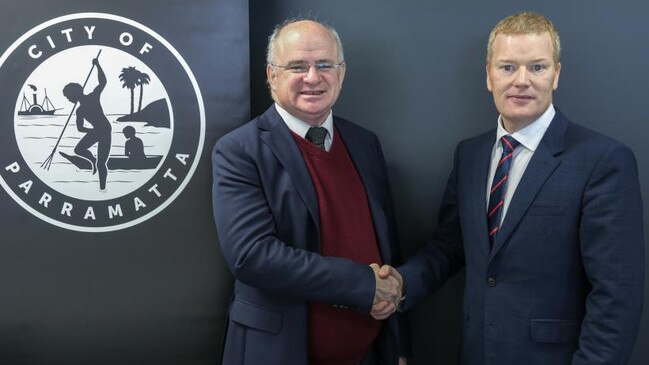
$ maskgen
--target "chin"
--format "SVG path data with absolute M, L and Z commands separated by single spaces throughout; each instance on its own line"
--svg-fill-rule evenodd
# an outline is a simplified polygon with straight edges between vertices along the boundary
M 318 116 L 326 113 L 328 109 L 324 108 L 307 108 L 309 109 L 304 109 L 300 110 L 300 112 L 306 115 L 314 116 Z

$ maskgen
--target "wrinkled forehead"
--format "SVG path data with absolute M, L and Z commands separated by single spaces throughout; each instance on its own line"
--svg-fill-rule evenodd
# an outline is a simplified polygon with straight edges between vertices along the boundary
M 276 52 L 278 59 L 286 61 L 291 60 L 307 60 L 311 58 L 318 60 L 337 60 L 339 53 L 336 42 L 330 32 L 324 27 L 318 23 L 306 21 L 302 21 L 287 25 L 280 33 L 277 41 Z

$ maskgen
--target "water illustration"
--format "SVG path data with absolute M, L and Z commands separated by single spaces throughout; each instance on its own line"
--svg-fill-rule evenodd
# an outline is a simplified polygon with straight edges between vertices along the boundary
M 60 193 L 86 200 L 104 200 L 125 195 L 140 187 L 153 176 L 169 150 L 173 134 L 173 120 L 167 93 L 157 76 L 140 60 L 122 51 L 110 47 L 80 46 L 60 52 L 36 68 L 26 81 L 17 102 L 14 122 L 16 137 L 21 153 L 32 171 L 44 182 Z M 51 91 L 41 104 L 37 102 L 35 84 Z M 30 104 L 35 112 L 25 113 L 25 106 Z M 32 102 L 25 100 L 31 91 L 33 96 Z M 67 72 L 48 72 L 63 69 Z

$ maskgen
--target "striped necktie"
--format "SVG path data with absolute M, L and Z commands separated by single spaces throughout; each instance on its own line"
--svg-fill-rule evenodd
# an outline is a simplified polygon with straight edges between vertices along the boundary
M 488 233 L 492 247 L 500 227 L 502 214 L 509 170 L 511 165 L 514 149 L 521 144 L 508 134 L 500 138 L 503 150 L 501 158 L 498 163 L 490 190 L 488 211 Z

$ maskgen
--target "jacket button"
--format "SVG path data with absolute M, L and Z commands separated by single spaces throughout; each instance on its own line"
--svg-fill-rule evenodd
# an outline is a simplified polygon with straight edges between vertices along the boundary
M 497 280 L 495 278 L 491 277 L 490 276 L 487 280 L 487 282 L 488 286 L 493 287 L 495 287 L 497 283 Z

